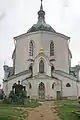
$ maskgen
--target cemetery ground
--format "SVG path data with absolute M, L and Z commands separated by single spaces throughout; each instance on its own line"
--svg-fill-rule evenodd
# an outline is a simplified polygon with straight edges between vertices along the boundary
M 42 102 L 42 106 L 39 102 L 40 101 L 34 100 L 28 101 L 28 99 L 25 105 L 18 105 L 6 104 L 2 104 L 4 103 L 0 102 L 0 120 L 80 120 L 80 103 L 79 105 L 78 100 L 67 100 L 51 101 L 46 101 Z

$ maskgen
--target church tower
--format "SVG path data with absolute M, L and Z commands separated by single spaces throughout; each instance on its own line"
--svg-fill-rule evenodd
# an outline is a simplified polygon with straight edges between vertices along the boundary
M 46 23 L 45 18 L 45 12 L 43 8 L 43 5 L 42 0 L 41 0 L 41 4 L 40 9 L 38 12 L 38 20 L 36 24 L 32 25 L 32 27 L 25 33 L 19 36 L 15 37 L 14 36 L 15 44 L 15 49 L 12 55 L 13 63 L 13 67 L 4 66 L 5 75 L 4 82 L 3 84 L 6 95 L 8 95 L 12 88 L 13 84 L 18 83 L 16 82 L 20 81 L 22 85 L 25 85 L 27 92 L 27 96 L 30 96 L 30 98 L 34 98 L 39 99 L 39 98 L 52 99 L 59 99 L 62 97 L 75 96 L 77 95 L 77 91 L 76 84 L 77 78 L 71 75 L 70 76 L 71 60 L 72 56 L 71 52 L 69 48 L 69 43 L 70 37 L 64 35 L 55 31 L 50 25 Z M 71 83 L 75 85 L 72 87 Z
M 68 41 L 70 38 L 66 36 L 56 32 L 50 25 L 46 24 L 45 19 L 45 13 L 43 9 L 42 0 L 41 0 L 41 4 L 40 9 L 38 12 L 38 19 L 37 23 L 32 26 L 27 32 L 27 33 L 24 34 L 14 38 L 16 42 L 14 54 L 13 52 L 13 61 L 15 70 L 15 74 L 19 73 L 20 72 L 27 70 L 31 70 L 33 74 L 33 76 L 37 75 L 39 72 L 39 67 L 40 61 L 43 61 L 44 65 L 44 73 L 47 75 L 51 76 L 51 74 L 52 68 L 63 71 L 69 73 L 69 63 L 71 59 L 71 57 L 69 61 L 69 50 Z

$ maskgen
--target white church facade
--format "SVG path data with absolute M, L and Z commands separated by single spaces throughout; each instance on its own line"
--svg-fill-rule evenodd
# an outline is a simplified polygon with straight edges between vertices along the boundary
M 71 67 L 71 62 L 72 56 L 69 46 L 70 37 L 64 35 L 55 31 L 50 25 L 46 24 L 45 19 L 45 13 L 43 9 L 42 0 L 40 9 L 38 13 L 38 20 L 37 24 L 34 24 L 26 33 L 16 37 L 14 37 L 15 43 L 15 47 L 14 51 L 12 55 L 13 63 L 13 67 L 10 67 L 6 65 L 4 65 L 4 72 L 3 89 L 6 95 L 8 95 L 12 89 L 12 86 L 19 81 L 26 87 L 27 95 L 28 97 L 29 95 L 31 99 L 57 99 L 64 98 L 77 99 L 80 95 L 80 81 L 79 76 L 80 66 L 78 65 L 74 67 Z

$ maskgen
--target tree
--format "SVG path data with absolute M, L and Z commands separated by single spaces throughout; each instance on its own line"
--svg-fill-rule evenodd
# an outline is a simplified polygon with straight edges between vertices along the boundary
M 27 93 L 25 87 L 26 86 L 21 85 L 19 80 L 17 85 L 16 83 L 12 86 L 12 90 L 9 94 L 7 101 L 9 101 L 9 103 L 18 104 L 24 104 L 25 102 L 26 97 L 27 99 Z

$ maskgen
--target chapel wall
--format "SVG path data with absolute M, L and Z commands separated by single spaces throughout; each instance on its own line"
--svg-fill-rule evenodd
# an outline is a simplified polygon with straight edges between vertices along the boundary
M 43 48 L 44 50 L 44 54 L 50 59 L 51 59 L 50 54 L 50 41 L 53 41 L 54 43 L 54 54 L 53 59 L 54 57 L 55 61 L 53 61 L 54 66 L 56 70 L 61 70 L 65 72 L 69 73 L 69 66 L 68 51 L 68 41 L 65 39 L 55 34 L 53 34 L 46 32 L 36 32 L 35 34 L 31 34 L 23 37 L 17 40 L 16 45 L 16 53 L 15 68 L 15 73 L 18 73 L 23 71 L 27 69 L 28 71 L 29 67 L 29 66 L 31 62 L 30 63 L 29 59 L 35 59 L 36 56 L 40 53 L 40 49 Z M 34 56 L 32 57 L 29 56 L 29 44 L 32 39 L 34 42 Z
M 40 75 L 40 78 L 33 78 L 28 80 L 28 82 L 30 82 L 32 87 L 31 90 L 28 91 L 29 94 L 28 95 L 33 99 L 34 98 L 39 99 L 39 85 L 41 82 L 44 83 L 45 87 L 45 99 L 57 99 L 57 91 L 61 91 L 61 82 L 56 80 L 55 78 L 45 78 L 44 76 L 43 80 Z M 54 88 L 52 88 L 52 86 L 54 83 Z
M 65 77 L 65 73 L 64 76 L 59 75 L 54 73 L 53 75 L 58 78 L 58 79 L 62 81 L 62 97 L 65 98 L 71 98 L 76 99 L 79 95 L 77 91 L 77 82 L 74 78 L 73 80 L 73 76 L 71 80 L 69 77 Z M 68 82 L 71 86 L 70 87 L 66 87 L 66 86 Z M 80 83 L 79 82 L 79 84 L 80 84 Z M 79 90 L 79 87 L 78 88 Z
M 6 82 L 4 82 L 3 87 L 3 89 L 6 95 L 10 95 L 9 94 L 12 89 L 12 87 L 14 83 L 18 83 L 18 81 L 20 81 L 22 85 L 24 83 L 22 81 L 29 77 L 30 76 L 30 72 L 28 75 L 27 73 L 24 75 L 22 75 L 18 77 L 12 78 L 14 79 L 8 79 L 8 81 Z M 26 84 L 25 87 L 27 84 L 26 82 Z M 26 88 L 27 90 L 27 87 Z

